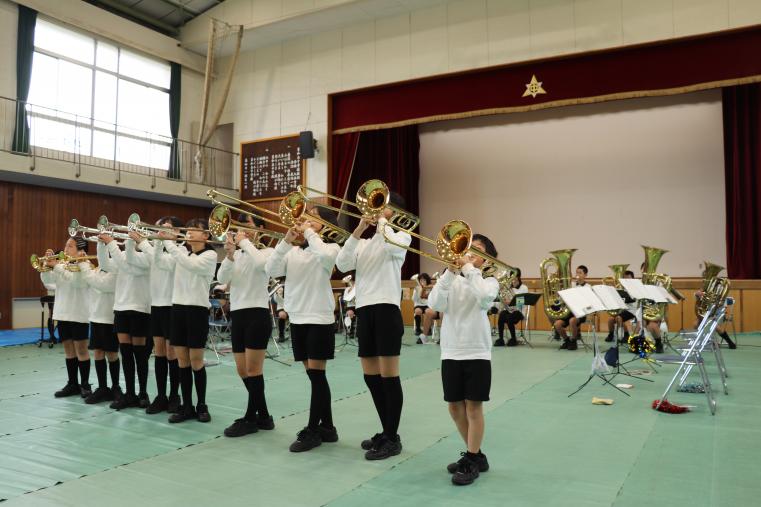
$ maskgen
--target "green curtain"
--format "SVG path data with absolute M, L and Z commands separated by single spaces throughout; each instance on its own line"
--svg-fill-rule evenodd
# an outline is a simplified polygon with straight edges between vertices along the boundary
M 16 96 L 17 100 L 16 107 L 15 128 L 12 146 L 12 151 L 29 153 L 29 142 L 30 130 L 27 122 L 26 107 L 31 79 L 34 48 L 34 39 L 37 11 L 18 4 L 17 56 L 16 69 Z
M 182 68 L 180 64 L 171 61 L 171 75 L 169 97 L 170 128 L 172 139 L 168 174 L 168 178 L 173 179 L 180 179 L 181 175 L 180 160 L 180 152 L 177 138 L 179 129 L 180 120 L 181 98 L 181 72 Z

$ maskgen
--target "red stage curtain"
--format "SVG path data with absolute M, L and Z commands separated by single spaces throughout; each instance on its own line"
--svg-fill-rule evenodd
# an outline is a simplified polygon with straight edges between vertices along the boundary
M 332 187 L 328 192 L 339 197 L 344 197 L 354 165 L 355 159 L 360 133 L 355 132 L 341 135 L 335 135 L 332 139 L 332 156 L 331 160 L 332 182 Z
M 726 234 L 728 271 L 730 278 L 743 279 L 756 279 L 761 278 L 761 207 L 759 200 L 761 193 L 761 84 L 750 84 L 723 88 L 723 112 L 725 167 L 726 217 Z
M 331 94 L 331 129 L 333 134 L 397 127 L 410 124 L 483 115 L 526 111 L 543 108 L 627 98 L 681 93 L 761 81 L 761 60 L 758 56 L 761 45 L 761 26 L 702 36 L 518 63 L 426 78 Z M 527 85 L 535 75 L 545 93 L 527 94 Z
M 354 168 L 348 186 L 347 198 L 353 202 L 360 185 L 370 179 L 381 179 L 394 191 L 400 194 L 406 200 L 405 209 L 417 215 L 419 211 L 418 191 L 419 179 L 419 139 L 417 125 L 364 132 L 358 139 Z M 419 271 L 419 257 L 409 253 L 402 272 L 404 279 Z M 334 161 L 340 152 L 336 150 L 337 142 L 341 147 L 349 143 L 344 134 L 333 136 L 333 145 L 334 169 L 346 164 Z M 334 192 L 339 192 L 339 196 L 343 195 L 342 189 L 338 184 L 334 184 Z M 347 226 L 352 230 L 356 225 L 356 221 Z M 334 183 L 338 179 L 334 172 Z M 413 246 L 418 244 L 413 241 Z

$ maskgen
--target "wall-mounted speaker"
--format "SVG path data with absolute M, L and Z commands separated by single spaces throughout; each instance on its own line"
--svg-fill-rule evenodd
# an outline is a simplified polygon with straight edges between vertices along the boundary
M 311 131 L 303 131 L 299 133 L 299 141 L 300 155 L 302 159 L 307 159 L 314 158 L 315 151 L 316 147 L 316 142 Z

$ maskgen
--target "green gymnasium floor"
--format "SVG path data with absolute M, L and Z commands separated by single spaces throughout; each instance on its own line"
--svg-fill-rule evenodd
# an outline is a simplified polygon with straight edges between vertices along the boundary
M 361 375 L 355 349 L 348 348 L 338 354 L 328 370 L 340 440 L 300 455 L 287 452 L 296 432 L 306 424 L 309 386 L 301 365 L 289 367 L 267 360 L 265 370 L 269 407 L 276 419 L 276 430 L 231 440 L 220 436 L 224 427 L 241 414 L 246 395 L 229 358 L 209 370 L 210 425 L 193 422 L 169 426 L 165 416 L 149 416 L 139 411 L 114 412 L 103 405 L 87 406 L 78 398 L 54 399 L 51 393 L 62 385 L 65 373 L 60 345 L 51 350 L 30 345 L 0 348 L 0 501 L 9 506 L 173 505 L 350 506 L 459 505 L 480 506 L 756 506 L 761 498 L 761 336 L 742 334 L 738 350 L 724 352 L 730 379 L 730 396 L 718 395 L 718 414 L 711 417 L 701 394 L 677 394 L 671 400 L 697 406 L 693 412 L 681 415 L 658 414 L 649 407 L 652 400 L 659 397 L 676 366 L 665 365 L 651 382 L 619 380 L 635 384 L 630 399 L 596 380 L 573 398 L 566 398 L 589 374 L 591 353 L 558 351 L 542 332 L 533 334 L 535 346 L 494 350 L 492 400 L 487 405 L 485 446 L 492 468 L 469 487 L 454 487 L 444 467 L 464 448 L 442 401 L 437 346 L 412 345 L 402 350 L 402 374 L 405 402 L 400 431 L 405 448 L 400 456 L 381 462 L 366 462 L 358 443 L 378 429 L 375 412 Z M 613 406 L 591 405 L 592 395 L 616 400 Z M 409 329 L 406 342 L 415 343 Z

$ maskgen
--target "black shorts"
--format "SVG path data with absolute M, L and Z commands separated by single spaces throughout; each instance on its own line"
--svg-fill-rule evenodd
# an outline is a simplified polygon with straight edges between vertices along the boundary
M 447 359 L 442 361 L 441 375 L 445 402 L 457 402 L 465 400 L 476 401 L 489 401 L 489 397 L 491 381 L 491 362 L 487 360 L 455 360 Z
M 429 306 L 421 305 L 418 306 L 414 306 L 414 309 L 421 309 L 422 313 L 423 311 L 423 314 L 428 307 Z
M 123 334 L 127 334 L 133 337 L 147 337 L 150 330 L 150 315 L 146 313 L 130 310 L 123 311 L 114 311 L 114 326 L 117 332 Z
M 397 305 L 390 304 L 377 304 L 357 308 L 356 313 L 357 319 L 358 357 L 399 356 L 404 332 L 404 326 L 400 309 Z
M 272 327 L 272 318 L 270 312 L 265 308 L 245 308 L 230 312 L 232 321 L 231 332 L 232 349 L 234 353 L 242 353 L 247 349 L 263 350 L 267 348 L 267 344 L 271 335 Z
M 209 329 L 209 310 L 201 306 L 179 305 L 173 305 L 171 315 L 170 345 L 176 346 L 200 349 L 205 347 Z
M 568 317 L 563 319 L 557 319 L 564 323 L 563 327 L 567 327 L 570 323 L 570 319 L 574 317 L 572 314 Z M 586 321 L 586 316 L 577 319 L 579 325 L 584 324 Z
M 624 322 L 635 319 L 636 318 L 634 314 L 633 314 L 627 310 L 623 310 L 620 314 L 620 318 L 621 317 L 623 322 Z
M 304 361 L 308 359 L 327 360 L 334 358 L 335 342 L 335 324 L 295 324 L 291 323 L 291 339 L 294 358 L 295 361 Z
M 151 335 L 154 337 L 161 337 L 167 339 L 171 336 L 171 320 L 172 306 L 152 306 L 151 309 L 150 323 Z
M 61 341 L 72 340 L 77 341 L 89 339 L 89 323 L 84 323 L 68 321 L 58 321 L 59 336 Z
M 90 325 L 90 337 L 89 350 L 103 350 L 109 352 L 119 352 L 119 345 L 116 333 L 113 324 L 109 324 L 92 322 Z

